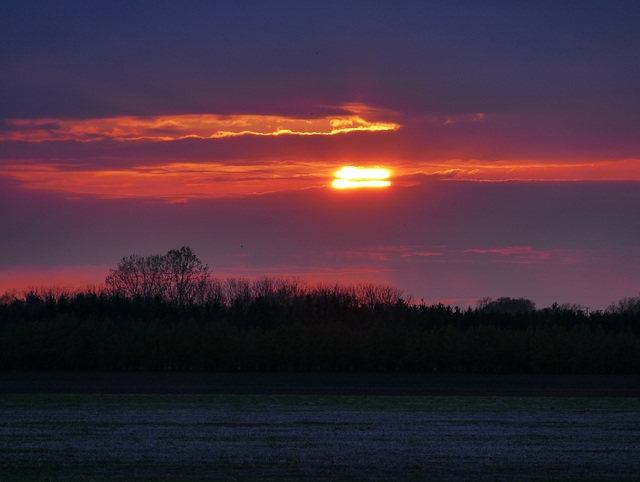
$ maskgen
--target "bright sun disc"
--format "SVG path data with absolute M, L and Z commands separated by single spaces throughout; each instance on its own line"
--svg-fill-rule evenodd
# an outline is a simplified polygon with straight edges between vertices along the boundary
M 389 177 L 390 173 L 386 169 L 378 168 L 363 168 L 351 166 L 345 166 L 335 174 L 336 178 L 333 183 L 333 187 L 339 189 L 365 187 L 386 187 L 390 185 Z

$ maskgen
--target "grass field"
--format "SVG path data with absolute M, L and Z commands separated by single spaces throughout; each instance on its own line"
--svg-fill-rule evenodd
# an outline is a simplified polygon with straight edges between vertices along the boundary
M 143 479 L 292 480 L 296 479 L 337 480 L 478 479 L 495 480 L 533 478 L 637 480 L 640 469 L 640 398 L 568 397 L 302 395 L 223 395 L 0 394 L 0 479 L 69 479 L 110 480 Z

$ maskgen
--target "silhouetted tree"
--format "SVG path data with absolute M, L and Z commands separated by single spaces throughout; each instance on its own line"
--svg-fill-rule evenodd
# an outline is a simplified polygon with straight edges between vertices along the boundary
M 617 314 L 640 315 L 640 296 L 636 297 L 627 297 L 623 298 L 617 302 L 610 304 L 607 308 L 607 312 Z
M 178 307 L 183 307 L 196 301 L 203 302 L 206 294 L 206 285 L 209 276 L 208 271 L 208 267 L 202 263 L 188 246 L 184 246 L 177 250 L 170 250 L 165 257 L 169 281 L 169 288 L 170 298 L 177 303 Z
M 188 246 L 184 246 L 178 250 L 171 250 L 165 255 L 155 255 L 145 256 L 133 255 L 123 257 L 116 268 L 112 268 L 104 281 L 110 293 L 128 298 L 139 298 L 145 300 L 165 297 L 175 302 L 180 308 L 197 301 L 204 302 L 207 294 L 208 267 L 202 263 Z
M 355 287 L 355 294 L 360 305 L 370 309 L 374 308 L 381 305 L 394 305 L 402 298 L 403 294 L 402 290 L 390 286 L 374 284 L 375 283 L 363 283 L 365 284 L 360 284 Z
M 165 257 L 160 255 L 152 255 L 144 257 L 134 254 L 132 255 L 123 257 L 116 268 L 111 268 L 105 280 L 105 284 L 112 293 L 125 297 L 134 298 L 139 297 L 146 300 L 151 299 L 157 296 L 163 296 L 166 291 L 166 277 L 167 265 Z
M 535 305 L 533 301 L 523 298 L 517 298 L 517 299 L 506 297 L 502 297 L 495 300 L 488 302 L 482 309 L 486 311 L 511 314 L 531 312 L 535 310 Z
M 486 296 L 476 301 L 476 307 L 479 309 L 483 309 L 493 301 L 493 298 L 489 297 L 490 296 Z

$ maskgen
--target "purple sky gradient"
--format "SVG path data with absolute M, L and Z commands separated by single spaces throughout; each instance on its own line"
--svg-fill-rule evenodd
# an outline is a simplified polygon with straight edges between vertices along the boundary
M 580 303 L 595 309 L 640 292 L 640 67 L 640 3 L 624 1 L 540 2 L 368 2 L 76 2 L 6 1 L 0 5 L 0 205 L 0 290 L 44 283 L 100 282 L 122 256 L 156 254 L 188 244 L 217 276 L 297 276 L 312 281 L 377 282 L 393 284 L 419 300 L 467 305 L 484 296 L 528 297 L 542 307 L 555 303 Z M 399 130 L 305 136 L 296 134 L 157 141 L 105 139 L 61 140 L 59 126 L 66 122 L 85 133 L 96 119 L 147 119 L 200 114 L 223 116 L 275 116 L 284 120 L 347 119 L 349 105 L 369 106 L 358 115 L 369 122 L 397 123 Z M 340 192 L 330 188 L 331 175 L 343 165 L 376 165 L 392 169 L 391 189 Z M 50 134 L 52 141 L 15 140 L 26 132 Z M 167 175 L 148 176 L 147 168 Z

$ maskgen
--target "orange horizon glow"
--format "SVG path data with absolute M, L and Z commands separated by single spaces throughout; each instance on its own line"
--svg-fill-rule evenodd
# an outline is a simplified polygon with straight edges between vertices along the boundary
M 334 188 L 341 189 L 350 188 L 373 187 L 386 187 L 390 186 L 390 181 L 374 180 L 367 180 L 355 181 L 343 179 L 335 179 L 332 185 Z
M 92 195 L 104 198 L 132 198 L 159 199 L 169 202 L 185 202 L 191 199 L 204 199 L 243 196 L 261 194 L 286 190 L 302 189 L 325 186 L 327 173 L 317 166 L 301 163 L 259 163 L 248 165 L 229 165 L 221 163 L 190 163 L 185 162 L 146 166 L 137 166 L 120 170 L 100 170 L 92 171 L 70 170 L 49 165 L 37 166 L 8 166 L 11 177 L 23 182 L 26 187 L 64 192 L 73 196 L 82 195 Z
M 102 285 L 110 267 L 109 265 L 100 264 L 98 265 L 61 265 L 38 267 L 19 266 L 13 267 L 0 267 L 0 296 L 9 293 L 20 295 L 35 289 L 51 289 L 55 288 L 65 291 L 73 291 Z
M 154 199 L 172 203 L 200 199 L 250 196 L 277 192 L 331 187 L 340 191 L 360 188 L 380 189 L 391 186 L 390 176 L 393 172 L 393 187 L 406 187 L 430 180 L 445 180 L 491 182 L 522 181 L 640 181 L 640 159 L 583 160 L 567 159 L 542 160 L 532 159 L 509 159 L 443 158 L 426 150 L 411 154 L 412 149 L 398 149 L 398 157 L 391 157 L 386 147 L 378 153 L 365 144 L 360 155 L 357 148 L 364 139 L 348 139 L 351 132 L 369 132 L 369 137 L 384 146 L 386 139 L 395 145 L 404 137 L 384 134 L 404 127 L 388 120 L 407 119 L 399 113 L 358 103 L 329 106 L 336 115 L 301 118 L 271 115 L 222 115 L 128 116 L 92 119 L 7 119 L 3 121 L 9 128 L 0 130 L 0 141 L 18 141 L 35 144 L 46 141 L 66 141 L 73 147 L 51 150 L 52 158 L 47 159 L 48 145 L 33 150 L 33 158 L 23 157 L 19 150 L 16 158 L 3 158 L 0 176 L 14 180 L 23 188 L 61 192 L 73 200 L 85 195 L 101 198 Z M 269 145 L 241 149 L 228 160 L 215 150 L 215 140 L 201 152 L 199 146 L 185 146 L 184 151 L 169 149 L 166 155 L 161 148 L 140 149 L 141 157 L 137 157 L 137 149 L 123 149 L 123 157 L 119 157 L 118 149 L 90 143 L 96 141 L 149 144 L 184 139 L 220 139 L 240 136 L 291 136 L 278 140 L 276 154 L 269 153 Z M 309 149 L 294 141 L 295 136 L 333 136 L 344 135 L 336 142 L 323 142 L 323 150 Z M 433 124 L 451 125 L 485 121 L 485 114 L 477 113 L 444 118 L 435 116 Z M 75 151 L 76 143 L 84 143 L 86 148 Z M 346 156 L 351 165 L 339 168 Z M 387 167 L 357 167 L 366 164 L 383 165 Z M 206 158 L 209 151 L 214 159 Z
M 0 267 L 0 297 L 7 296 L 22 297 L 31 291 L 47 292 L 74 293 L 90 289 L 99 290 L 104 287 L 104 280 L 113 265 L 99 264 L 97 265 L 60 265 L 41 267 L 18 266 L 14 267 Z M 236 265 L 219 266 L 212 277 L 219 280 L 234 278 L 246 280 L 257 280 L 266 277 L 275 278 L 295 279 L 312 286 L 320 286 L 325 283 L 332 285 L 338 280 L 353 285 L 375 282 L 382 284 L 391 284 L 387 274 L 393 270 L 386 268 L 363 267 L 356 264 L 338 267 L 305 265 L 276 265 L 267 267 Z
M 372 187 L 386 187 L 390 186 L 390 181 L 386 180 L 391 176 L 388 170 L 380 168 L 364 168 L 352 166 L 345 166 L 335 174 L 336 178 L 331 186 L 337 189 L 353 188 Z
M 383 182 L 387 187 L 388 179 L 347 179 L 338 177 L 332 162 L 309 161 L 224 163 L 220 162 L 179 162 L 139 165 L 118 169 L 99 169 L 74 168 L 66 164 L 38 163 L 19 163 L 3 164 L 3 175 L 17 181 L 25 188 L 63 192 L 72 197 L 87 195 L 105 198 L 159 199 L 168 202 L 183 202 L 193 199 L 207 199 L 243 196 L 290 190 L 326 187 L 329 182 L 336 189 L 350 189 L 353 182 L 358 187 L 363 187 L 362 181 Z M 521 181 L 610 181 L 640 180 L 640 158 L 608 162 L 556 163 L 503 161 L 457 160 L 438 162 L 411 163 L 406 161 L 388 162 L 389 168 L 393 171 L 394 185 L 401 187 L 415 185 L 429 178 L 437 179 L 488 182 Z

